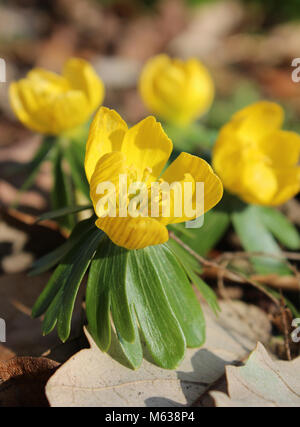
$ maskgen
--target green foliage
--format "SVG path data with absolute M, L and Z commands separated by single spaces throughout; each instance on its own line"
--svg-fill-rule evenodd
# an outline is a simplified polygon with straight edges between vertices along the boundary
M 63 161 L 64 157 L 62 148 L 59 146 L 55 146 L 53 150 L 53 177 L 54 181 L 52 186 L 51 195 L 51 204 L 53 208 L 57 210 L 74 204 L 73 198 L 73 194 L 72 183 L 68 174 L 64 170 L 63 165 Z M 67 216 L 59 217 L 57 221 L 60 225 L 68 229 L 72 229 L 75 224 L 75 219 L 73 215 L 65 215 Z
M 48 270 L 59 263 L 70 251 L 86 234 L 94 228 L 95 218 L 93 217 L 82 221 L 75 226 L 71 234 L 65 243 L 57 248 L 53 251 L 47 254 L 41 258 L 35 261 L 32 266 L 32 270 L 29 272 L 32 277 Z
M 86 178 L 84 168 L 85 143 L 88 133 L 88 125 L 86 124 L 77 129 L 71 133 L 59 137 L 45 136 L 40 146 L 30 163 L 14 170 L 16 174 L 21 171 L 28 171 L 28 176 L 24 183 L 18 192 L 17 199 L 12 206 L 17 207 L 19 203 L 20 196 L 33 185 L 42 164 L 48 160 L 52 160 L 52 166 L 53 184 L 51 194 L 51 205 L 53 210 L 61 210 L 61 215 L 54 213 L 48 213 L 42 216 L 40 220 L 56 218 L 58 223 L 63 227 L 71 230 L 75 224 L 75 218 L 72 214 L 76 212 L 73 208 L 76 197 L 74 192 L 80 192 L 88 202 L 89 199 L 89 185 Z M 7 170 L 8 175 L 14 172 L 13 170 Z M 66 216 L 68 208 L 70 210 Z M 80 207 L 77 212 L 81 210 Z
M 188 277 L 185 272 L 179 261 L 175 259 L 173 254 L 167 245 L 150 248 L 152 263 L 160 273 L 160 279 L 167 298 L 184 334 L 186 341 L 187 347 L 198 347 L 204 344 L 205 340 L 205 321 L 202 310 L 189 282 Z
M 19 190 L 16 201 L 13 204 L 13 208 L 18 206 L 21 195 L 30 188 L 33 184 L 43 162 L 47 160 L 54 146 L 54 137 L 46 137 L 40 147 L 35 154 L 33 158 L 29 164 L 24 169 L 28 170 L 29 174 L 27 178 Z
M 178 366 L 184 355 L 186 346 L 193 347 L 201 346 L 205 340 L 205 322 L 201 307 L 194 293 L 190 281 L 193 273 L 186 273 L 190 270 L 198 272 L 197 265 L 187 252 L 188 264 L 186 269 L 168 245 L 160 245 L 139 250 L 127 250 L 114 245 L 94 224 L 94 218 L 81 222 L 75 227 L 68 241 L 61 247 L 36 262 L 33 272 L 40 272 L 60 262 L 34 306 L 32 315 L 36 317 L 45 313 L 43 324 L 43 334 L 49 334 L 57 324 L 58 334 L 62 341 L 66 340 L 70 333 L 72 314 L 77 293 L 82 279 L 90 264 L 86 294 L 86 310 L 89 330 L 100 349 L 106 352 L 111 346 L 111 321 L 112 321 L 121 345 L 130 365 L 134 368 L 140 366 L 142 359 L 141 337 L 145 342 L 153 361 L 161 367 L 172 369 Z M 216 301 L 204 283 L 201 290 L 208 299 L 210 304 L 216 308 Z M 198 282 L 197 275 L 192 280 Z
M 75 186 L 89 201 L 89 185 L 85 173 L 83 165 L 84 165 L 84 156 L 85 150 L 81 143 L 75 141 L 71 141 L 71 143 L 66 147 L 65 151 L 65 155 L 70 167 L 71 175 Z
M 71 206 L 58 209 L 53 211 L 47 212 L 46 213 L 41 215 L 36 221 L 37 223 L 40 222 L 47 220 L 51 220 L 59 218 L 61 218 L 70 214 L 74 214 L 83 211 L 83 210 L 92 209 L 92 205 L 88 204 L 89 205 L 75 206 Z
M 280 212 L 280 211 L 273 208 L 265 207 L 256 207 L 261 220 L 267 228 L 279 242 L 287 248 L 291 250 L 296 250 L 300 249 L 300 236 L 296 227 L 287 219 L 285 215 Z
M 104 233 L 95 227 L 86 234 L 62 260 L 61 264 L 56 268 L 44 290 L 34 305 L 32 313 L 33 317 L 37 317 L 46 312 L 43 324 L 43 334 L 51 333 L 57 322 L 58 326 L 58 334 L 62 341 L 66 341 L 70 332 L 71 318 L 77 293 L 82 279 L 96 250 Z
M 268 254 L 280 255 L 281 251 L 273 236 L 266 226 L 265 223 L 260 214 L 260 210 L 255 206 L 249 205 L 245 205 L 239 210 L 237 210 L 232 213 L 232 220 L 234 228 L 241 240 L 244 249 L 249 252 L 262 252 Z M 289 275 L 292 273 L 284 261 L 269 257 L 253 257 L 252 261 L 255 268 L 256 272 L 263 274 L 268 274 L 270 273 L 282 275 Z
M 196 285 L 203 297 L 206 301 L 214 313 L 217 315 L 220 310 L 217 299 L 216 295 L 209 285 L 206 284 L 199 276 L 202 270 L 197 260 L 174 240 L 170 239 L 167 245 L 172 251 L 186 272 L 187 275 L 193 284 Z
M 176 233 L 180 239 L 199 254 L 205 256 L 213 249 L 223 236 L 230 224 L 230 215 L 223 207 L 222 201 L 218 206 L 205 214 L 204 217 L 204 223 L 202 227 L 193 229 L 185 229 L 184 224 L 179 224 L 176 230 Z M 186 230 L 190 233 L 186 235 Z
M 106 352 L 109 347 L 111 338 L 109 312 L 111 310 L 114 323 L 119 333 L 126 341 L 133 342 L 135 337 L 134 328 L 128 301 L 126 286 L 127 263 L 129 252 L 111 243 L 108 238 L 105 238 L 98 249 L 90 270 L 86 296 L 87 314 L 89 325 L 89 330 L 101 349 Z

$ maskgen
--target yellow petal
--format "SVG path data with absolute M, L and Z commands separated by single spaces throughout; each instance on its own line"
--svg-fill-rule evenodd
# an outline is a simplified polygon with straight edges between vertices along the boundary
M 205 67 L 197 59 L 191 59 L 186 62 L 179 59 L 173 59 L 163 54 L 150 59 L 145 65 L 141 74 L 139 85 L 140 94 L 149 110 L 165 120 L 180 125 L 185 125 L 194 120 L 206 111 L 210 107 L 214 94 L 214 85 L 209 73 Z
M 88 120 L 90 114 L 87 99 L 83 92 L 71 89 L 67 81 L 60 76 L 42 69 L 34 69 L 28 73 L 28 77 L 12 84 L 10 88 L 10 97 L 12 106 L 17 116 L 26 126 L 35 131 L 47 134 L 58 134 L 78 126 Z
M 86 98 L 81 91 L 71 90 L 67 92 L 56 96 L 47 106 L 45 110 L 49 121 L 49 133 L 55 134 L 59 134 L 67 130 L 72 129 L 87 121 L 90 115 L 90 112 Z
M 142 98 L 145 104 L 151 112 L 168 121 L 174 119 L 172 116 L 172 107 L 166 103 L 164 97 L 160 94 L 160 90 L 163 89 L 163 80 L 168 80 L 163 78 L 159 88 L 159 86 L 157 86 L 156 77 L 157 76 L 161 77 L 170 64 L 170 59 L 167 55 L 161 54 L 163 55 L 158 55 L 148 61 L 144 67 L 141 74 L 139 82 L 139 90 Z M 173 96 L 176 94 L 178 95 L 178 87 L 177 90 L 171 92 Z M 164 91 L 168 91 L 168 85 Z M 177 81 L 176 80 L 175 76 L 173 80 Z
M 10 98 L 13 109 L 20 120 L 28 127 L 36 131 L 47 134 L 57 134 L 62 133 L 80 125 L 86 121 L 96 108 L 103 98 L 103 84 L 89 64 L 82 60 L 76 59 L 72 59 L 66 64 L 65 71 L 66 76 L 61 76 L 49 71 L 38 68 L 32 70 L 27 74 L 26 78 L 12 84 L 10 88 Z
M 126 156 L 128 160 L 136 169 L 140 171 L 140 176 L 139 178 L 141 181 L 145 168 L 151 168 L 149 179 L 154 181 L 160 174 L 172 151 L 173 144 L 164 131 L 160 123 L 156 121 L 154 117 L 149 116 L 131 128 L 126 132 L 122 146 L 122 151 Z
M 241 188 L 241 177 L 244 165 L 243 160 L 243 152 L 240 146 L 239 139 L 233 133 L 230 138 L 224 134 L 220 134 L 216 143 L 213 150 L 212 160 L 212 164 L 214 169 L 221 179 L 223 183 L 225 188 L 234 193 L 238 192 Z
M 108 236 L 116 245 L 129 249 L 141 249 L 153 245 L 165 243 L 169 239 L 167 228 L 155 219 L 148 217 L 142 217 L 134 218 L 130 217 L 122 218 L 117 217 L 115 218 L 106 217 L 97 219 L 96 226 L 105 232 Z
M 64 65 L 63 75 L 68 81 L 70 85 L 73 89 L 82 91 L 86 96 L 90 105 L 91 113 L 102 103 L 104 96 L 104 86 L 101 79 L 96 73 L 92 66 L 86 61 L 82 59 L 76 58 L 72 58 L 66 62 L 65 67 Z
M 275 206 L 280 205 L 286 202 L 293 197 L 297 195 L 300 190 L 300 167 L 296 167 L 292 168 L 291 167 L 287 168 L 274 169 L 276 174 L 278 183 L 278 189 L 276 194 L 273 198 L 271 204 Z
M 126 131 L 128 129 L 126 124 L 116 111 L 103 107 L 101 107 L 95 116 L 91 125 L 88 139 L 86 147 L 85 164 L 85 169 L 88 181 L 90 180 L 98 161 L 103 155 L 112 151 L 119 151 Z
M 30 129 L 37 132 L 46 133 L 48 132 L 48 124 L 46 120 L 41 116 L 40 112 L 42 108 L 36 95 L 32 87 L 25 78 L 17 82 L 12 82 L 9 88 L 9 93 L 10 101 L 13 111 L 21 122 Z
M 184 108 L 182 112 L 181 123 L 187 124 L 204 114 L 211 106 L 214 96 L 214 84 L 209 72 L 205 66 L 198 60 L 192 58 L 186 62 L 185 66 L 186 74 L 186 94 L 183 99 L 184 103 Z
M 225 132 L 230 135 L 233 131 L 245 143 L 249 144 L 257 142 L 269 134 L 277 130 L 279 130 L 282 125 L 284 117 L 284 113 L 282 108 L 278 104 L 266 101 L 261 101 L 248 106 L 234 114 L 229 124 L 225 125 L 221 132 Z
M 113 151 L 115 152 L 108 153 L 102 156 L 98 161 L 96 165 L 90 181 L 90 194 L 93 204 L 95 212 L 97 213 L 97 204 L 102 195 L 97 194 L 97 189 L 98 185 L 105 182 L 109 182 L 115 186 L 115 191 L 116 197 L 118 200 L 119 192 L 119 174 L 127 174 L 127 169 L 126 158 L 124 154 L 118 151 Z
M 263 152 L 267 157 L 272 164 L 273 167 L 282 168 L 297 165 L 299 160 L 300 154 L 300 137 L 297 133 L 288 131 L 280 130 L 268 135 L 260 141 L 259 146 Z
M 213 171 L 210 165 L 204 160 L 199 157 L 186 153 L 181 153 L 177 158 L 166 170 L 162 176 L 162 179 L 168 182 L 169 184 L 173 182 L 192 182 L 192 178 L 195 183 L 200 182 L 204 183 L 204 212 L 202 208 L 203 204 L 203 199 L 199 199 L 196 206 L 196 194 L 193 195 L 193 207 L 198 213 L 193 218 L 184 216 L 184 215 L 180 218 L 176 218 L 170 219 L 170 222 L 177 223 L 192 219 L 207 212 L 219 202 L 223 194 L 223 186 L 220 179 Z
M 26 79 L 31 82 L 35 89 L 37 93 L 41 93 L 42 96 L 48 94 L 53 95 L 56 93 L 61 93 L 67 91 L 71 89 L 69 82 L 63 77 L 57 74 L 50 71 L 39 68 L 35 68 L 28 73 Z
M 278 188 L 276 176 L 272 169 L 266 165 L 262 162 L 250 162 L 246 164 L 241 177 L 241 180 L 244 187 L 241 195 L 244 200 L 254 202 L 258 204 L 263 204 L 267 205 L 270 204 Z M 249 192 L 250 198 L 246 197 Z

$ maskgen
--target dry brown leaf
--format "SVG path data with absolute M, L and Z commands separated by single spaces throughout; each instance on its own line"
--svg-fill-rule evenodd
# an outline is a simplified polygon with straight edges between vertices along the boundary
M 265 407 L 300 407 L 300 357 L 291 362 L 277 361 L 273 361 L 270 357 L 262 344 L 258 343 L 257 347 L 251 354 L 245 366 L 241 367 L 236 367 L 230 366 L 226 367 L 226 374 L 228 386 L 228 395 L 216 391 L 210 393 L 215 401 L 217 407 L 252 407 L 256 406 Z
M 43 338 L 41 330 L 41 321 L 31 317 L 31 309 L 35 301 L 47 282 L 50 274 L 43 274 L 38 277 L 30 278 L 23 274 L 13 274 L 0 277 L 0 318 L 4 319 L 6 323 L 6 343 L 1 344 L 7 349 L 15 355 L 34 356 L 38 356 L 51 347 L 58 344 L 58 339 L 53 335 Z M 5 353 L 0 350 L 0 359 L 4 359 Z
M 76 354 L 62 366 L 58 370 L 50 379 L 46 387 L 46 394 L 51 406 L 174 406 L 190 405 L 194 402 L 217 380 L 224 374 L 225 366 L 245 358 L 255 346 L 257 340 L 268 341 L 270 334 L 270 324 L 266 314 L 256 307 L 239 302 L 228 303 L 221 302 L 222 311 L 219 318 L 215 317 L 205 305 L 204 310 L 207 323 L 207 341 L 205 347 L 198 349 L 188 349 L 184 360 L 178 369 L 173 371 L 161 369 L 148 361 L 144 360 L 140 369 L 134 371 L 126 367 L 120 358 L 120 353 L 113 352 L 111 356 L 100 351 L 89 335 L 87 334 L 91 347 Z
M 37 217 L 12 209 L 0 209 L 0 273 L 17 273 L 25 271 L 30 268 L 33 260 L 39 258 L 45 254 L 50 252 L 63 243 L 65 240 L 60 232 L 57 224 L 52 221 L 48 221 L 38 224 L 36 222 Z
M 22 357 L 16 357 L 6 362 L 0 361 L 0 407 L 16 407 L 49 406 L 45 395 L 44 388 L 47 381 L 59 365 L 58 363 L 46 358 Z
M 65 351 L 56 352 L 56 349 L 61 343 L 57 336 L 56 332 L 46 336 L 42 335 L 41 319 L 33 319 L 31 316 L 31 310 L 35 301 L 45 286 L 50 276 L 49 272 L 42 274 L 37 277 L 29 277 L 23 273 L 0 276 L 0 318 L 5 320 L 6 326 L 6 342 L 0 346 L 0 359 L 6 360 L 15 355 L 30 356 L 39 356 L 51 349 L 51 357 L 59 361 L 65 361 L 72 354 L 80 348 L 82 348 L 81 343 L 71 341 L 82 333 L 82 312 L 81 303 L 84 290 L 83 285 L 79 292 L 79 296 L 76 302 L 72 323 L 72 328 L 70 340 L 67 345 L 64 345 Z

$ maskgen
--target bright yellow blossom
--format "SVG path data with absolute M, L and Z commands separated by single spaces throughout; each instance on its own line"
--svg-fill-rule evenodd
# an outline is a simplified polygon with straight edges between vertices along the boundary
M 299 165 L 300 147 L 300 136 L 293 132 L 281 130 L 284 117 L 284 113 L 280 105 L 262 100 L 247 107 L 234 114 L 232 118 L 221 130 L 213 152 L 213 165 L 223 182 L 224 186 L 232 193 L 237 195 L 246 202 L 261 205 L 281 205 L 298 193 L 300 189 L 300 169 Z
M 31 70 L 26 77 L 10 85 L 10 99 L 13 110 L 19 119 L 24 125 L 33 130 L 45 134 L 56 135 L 74 128 L 86 122 L 99 105 L 102 103 L 104 95 L 104 87 L 102 82 L 92 67 L 87 61 L 77 58 L 71 58 L 65 63 L 62 75 L 58 75 L 52 72 L 38 68 Z
M 141 74 L 139 87 L 141 95 L 145 104 L 149 109 L 152 112 L 163 120 L 182 126 L 187 125 L 202 115 L 210 108 L 214 95 L 214 85 L 211 77 L 207 69 L 196 59 L 190 59 L 185 62 L 179 59 L 172 59 L 165 54 L 161 54 L 149 60 L 146 64 Z
M 171 195 L 172 214 L 168 217 L 146 215 L 135 217 L 129 215 L 121 217 L 117 197 L 117 215 L 113 217 L 109 215 L 99 217 L 97 210 L 97 205 L 102 196 L 97 190 L 99 185 L 104 182 L 111 182 L 118 188 L 120 174 L 128 176 L 130 182 L 145 182 L 148 189 L 152 182 L 161 182 L 172 183 L 176 182 L 183 187 L 183 182 L 191 182 L 193 187 L 192 202 L 195 207 L 194 183 L 199 182 L 204 182 L 204 213 L 216 205 L 221 198 L 223 190 L 221 182 L 207 162 L 200 158 L 186 153 L 181 153 L 173 163 L 160 175 L 172 151 L 172 143 L 163 130 L 161 125 L 152 116 L 148 117 L 129 129 L 121 117 L 114 111 L 101 107 L 93 121 L 86 147 L 85 168 L 87 177 L 90 184 L 90 194 L 97 217 L 96 226 L 103 230 L 115 244 L 130 249 L 137 249 L 166 242 L 168 238 L 167 224 L 183 222 L 194 218 L 188 218 L 184 214 L 180 217 L 172 215 L 174 211 L 174 194 Z M 130 201 L 126 200 L 126 205 Z

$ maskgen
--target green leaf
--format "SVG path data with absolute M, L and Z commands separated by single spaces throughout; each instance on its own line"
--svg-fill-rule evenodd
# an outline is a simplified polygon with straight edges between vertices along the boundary
M 63 157 L 62 151 L 60 147 L 56 147 L 53 158 L 53 172 L 54 182 L 51 193 L 51 198 L 52 206 L 54 210 L 58 210 L 66 207 L 73 204 L 73 191 L 69 176 L 64 172 L 62 167 Z M 58 220 L 60 225 L 69 229 L 72 229 L 75 224 L 75 220 L 73 215 L 68 215 Z
M 57 267 L 39 298 L 34 305 L 32 313 L 33 317 L 38 317 L 47 310 L 43 324 L 43 331 L 45 335 L 53 329 L 58 319 L 59 335 L 64 342 L 69 335 L 70 329 L 71 318 L 75 300 L 80 283 L 97 248 L 104 234 L 103 232 L 95 227 L 86 234 L 82 238 L 64 258 L 61 264 Z
M 170 248 L 179 261 L 186 272 L 192 283 L 193 283 L 197 286 L 203 297 L 207 302 L 215 314 L 217 315 L 220 310 L 215 292 L 211 288 L 211 287 L 204 282 L 198 275 L 202 272 L 201 267 L 196 259 L 183 248 L 176 242 L 174 240 L 170 239 L 166 245 Z
M 117 331 L 117 335 L 123 352 L 125 357 L 133 369 L 137 369 L 141 366 L 143 359 L 143 351 L 140 338 L 139 333 L 136 316 L 134 312 L 133 304 L 131 305 L 133 324 L 134 322 L 135 339 L 133 342 L 129 342 L 123 339 L 121 335 Z
M 55 327 L 60 308 L 60 304 L 62 292 L 62 289 L 59 289 L 58 293 L 55 296 L 51 302 L 48 308 L 44 318 L 43 321 L 42 326 L 43 336 L 47 335 L 52 332 L 52 331 Z
M 109 263 L 108 263 L 110 279 L 111 299 L 111 309 L 113 321 L 118 332 L 123 338 L 125 340 L 129 342 L 134 342 L 135 338 L 134 324 L 132 319 L 131 312 L 128 301 L 128 293 L 126 281 L 127 267 L 129 251 L 110 242 L 110 250 L 108 254 L 109 259 Z
M 71 174 L 76 187 L 85 195 L 88 200 L 90 199 L 90 191 L 84 168 L 84 157 L 85 147 L 79 148 L 78 144 L 72 144 L 72 142 L 65 148 L 65 154 L 71 170 Z
M 168 229 L 174 232 L 180 236 L 184 235 L 185 236 L 191 239 L 195 239 L 195 235 L 192 229 L 185 228 L 185 225 L 182 223 L 178 223 L 180 224 L 168 224 Z
M 259 211 L 256 206 L 250 205 L 243 205 L 242 209 L 232 212 L 232 219 L 233 225 L 240 239 L 245 250 L 249 252 L 260 252 L 277 255 L 281 253 L 281 251 L 278 245 L 272 235 L 265 226 L 261 218 Z M 291 273 L 287 265 L 282 261 L 269 257 L 252 257 L 251 260 L 256 271 L 261 274 L 270 274 L 270 273 L 282 275 L 290 275 Z
M 198 301 L 186 274 L 177 259 L 166 245 L 158 245 L 149 249 L 153 263 L 156 267 L 169 303 L 180 325 L 185 337 L 187 346 L 190 347 L 199 347 L 203 345 L 205 341 L 205 319 L 199 301 Z
M 88 323 L 88 329 L 99 348 L 103 351 L 107 351 L 110 347 L 111 339 L 110 308 L 110 304 L 109 273 L 104 260 L 105 258 L 106 246 L 102 242 L 91 263 L 87 285 L 86 294 L 86 312 Z
M 273 208 L 267 207 L 256 207 L 263 223 L 274 236 L 276 238 L 280 241 L 279 242 L 291 250 L 298 250 L 300 247 L 300 236 L 298 231 L 296 227 L 279 211 Z
M 96 254 L 91 266 L 87 287 L 86 296 L 86 307 L 89 329 L 93 337 L 101 349 L 105 352 L 109 348 L 111 337 L 109 314 L 109 310 L 111 307 L 113 320 L 117 330 L 124 340 L 132 343 L 135 339 L 134 324 L 132 318 L 127 298 L 126 281 L 126 276 L 127 262 L 129 251 L 115 245 L 106 237 L 101 244 Z
M 33 307 L 32 312 L 32 317 L 36 318 L 42 315 L 46 311 L 61 288 L 64 284 L 68 277 L 70 273 L 72 268 L 72 264 L 66 264 L 60 264 L 55 270 L 43 291 L 38 298 Z
M 154 361 L 160 366 L 167 369 L 172 369 L 176 368 L 184 356 L 185 350 L 185 338 L 179 323 L 167 299 L 162 282 L 165 275 L 161 270 L 154 262 L 152 256 L 152 249 L 149 247 L 142 250 L 133 250 L 129 252 L 127 274 L 127 285 L 129 300 L 134 306 L 137 316 L 139 325 L 150 353 Z
M 52 267 L 59 263 L 60 260 L 82 239 L 83 239 L 84 235 L 95 227 L 95 220 L 94 216 L 78 223 L 74 228 L 71 234 L 64 244 L 60 246 L 53 251 L 47 254 L 34 262 L 32 266 L 32 270 L 28 273 L 31 276 L 37 275 L 48 270 Z
M 75 302 L 79 287 L 84 275 L 87 270 L 90 263 L 100 242 L 100 239 L 103 238 L 104 234 L 101 230 L 95 229 L 87 236 L 81 248 L 77 253 L 73 260 L 72 269 L 62 289 L 62 292 L 60 304 L 60 310 L 58 316 L 57 322 L 58 334 L 61 340 L 65 342 L 69 336 L 71 327 L 71 320 Z
M 50 220 L 60 218 L 65 216 L 71 214 L 77 213 L 84 210 L 90 209 L 94 208 L 89 203 L 88 205 L 76 206 L 71 206 L 62 208 L 42 214 L 38 219 L 37 217 L 36 223 L 38 223 L 45 220 Z
M 183 356 L 185 348 L 185 340 L 181 329 L 183 329 L 191 346 L 198 346 L 202 344 L 204 339 L 204 320 L 201 308 L 196 298 L 184 272 L 168 248 L 158 246 L 136 251 L 128 251 L 115 245 L 106 238 L 101 244 L 92 262 L 89 275 L 86 297 L 86 306 L 89 330 L 98 346 L 104 351 L 109 350 L 111 339 L 111 330 L 109 310 L 111 308 L 113 319 L 123 352 L 132 367 L 137 368 L 142 362 L 142 349 L 140 341 L 136 317 L 150 352 L 156 363 L 166 368 L 174 368 L 179 363 Z M 128 338 L 128 333 L 132 328 L 131 334 Z
M 193 249 L 194 251 L 203 256 L 207 255 L 210 250 L 214 248 L 219 241 L 223 236 L 228 228 L 230 224 L 230 217 L 228 213 L 220 207 L 221 208 L 217 207 L 208 212 L 204 216 L 204 223 L 202 227 L 198 228 L 189 229 L 189 228 L 182 230 L 178 227 L 174 230 L 176 235 L 185 243 Z M 185 226 L 181 225 L 181 229 Z M 185 232 L 188 231 L 188 234 Z
M 184 268 L 188 267 L 194 271 L 200 274 L 202 272 L 202 268 L 199 263 L 194 256 L 193 256 L 188 252 L 174 240 L 170 238 L 167 244 L 168 246 L 176 256 L 177 258 L 183 266 Z
M 17 207 L 19 203 L 20 197 L 27 189 L 31 187 L 38 173 L 42 163 L 45 161 L 51 149 L 53 149 L 55 142 L 55 138 L 49 136 L 44 138 L 41 145 L 35 154 L 33 160 L 25 167 L 31 172 L 21 187 L 18 192 L 16 201 L 12 205 L 13 207 Z
M 203 297 L 209 305 L 212 310 L 217 316 L 220 311 L 221 311 L 220 307 L 218 303 L 217 297 L 215 293 L 208 284 L 205 283 L 195 272 L 188 268 L 187 273 L 192 283 L 196 285 Z
M 194 250 L 198 253 L 203 256 L 207 255 L 216 245 L 221 239 L 227 230 L 230 224 L 230 217 L 228 213 L 220 208 L 218 207 L 208 212 L 204 215 L 204 223 L 202 227 L 198 229 L 197 228 L 193 229 L 195 237 L 193 239 L 189 239 L 184 236 L 183 235 L 182 240 L 190 246 Z
M 82 257 L 82 251 L 86 246 L 90 244 L 89 240 L 92 232 L 100 232 L 100 236 L 103 233 L 94 226 L 92 230 L 90 230 L 86 238 L 87 233 L 81 237 L 74 247 L 69 252 L 65 257 L 62 262 L 55 270 L 43 291 L 38 298 L 33 308 L 32 313 L 32 317 L 38 317 L 44 313 L 50 305 L 52 301 L 59 291 L 59 290 L 63 288 L 68 279 L 77 260 L 77 259 Z

